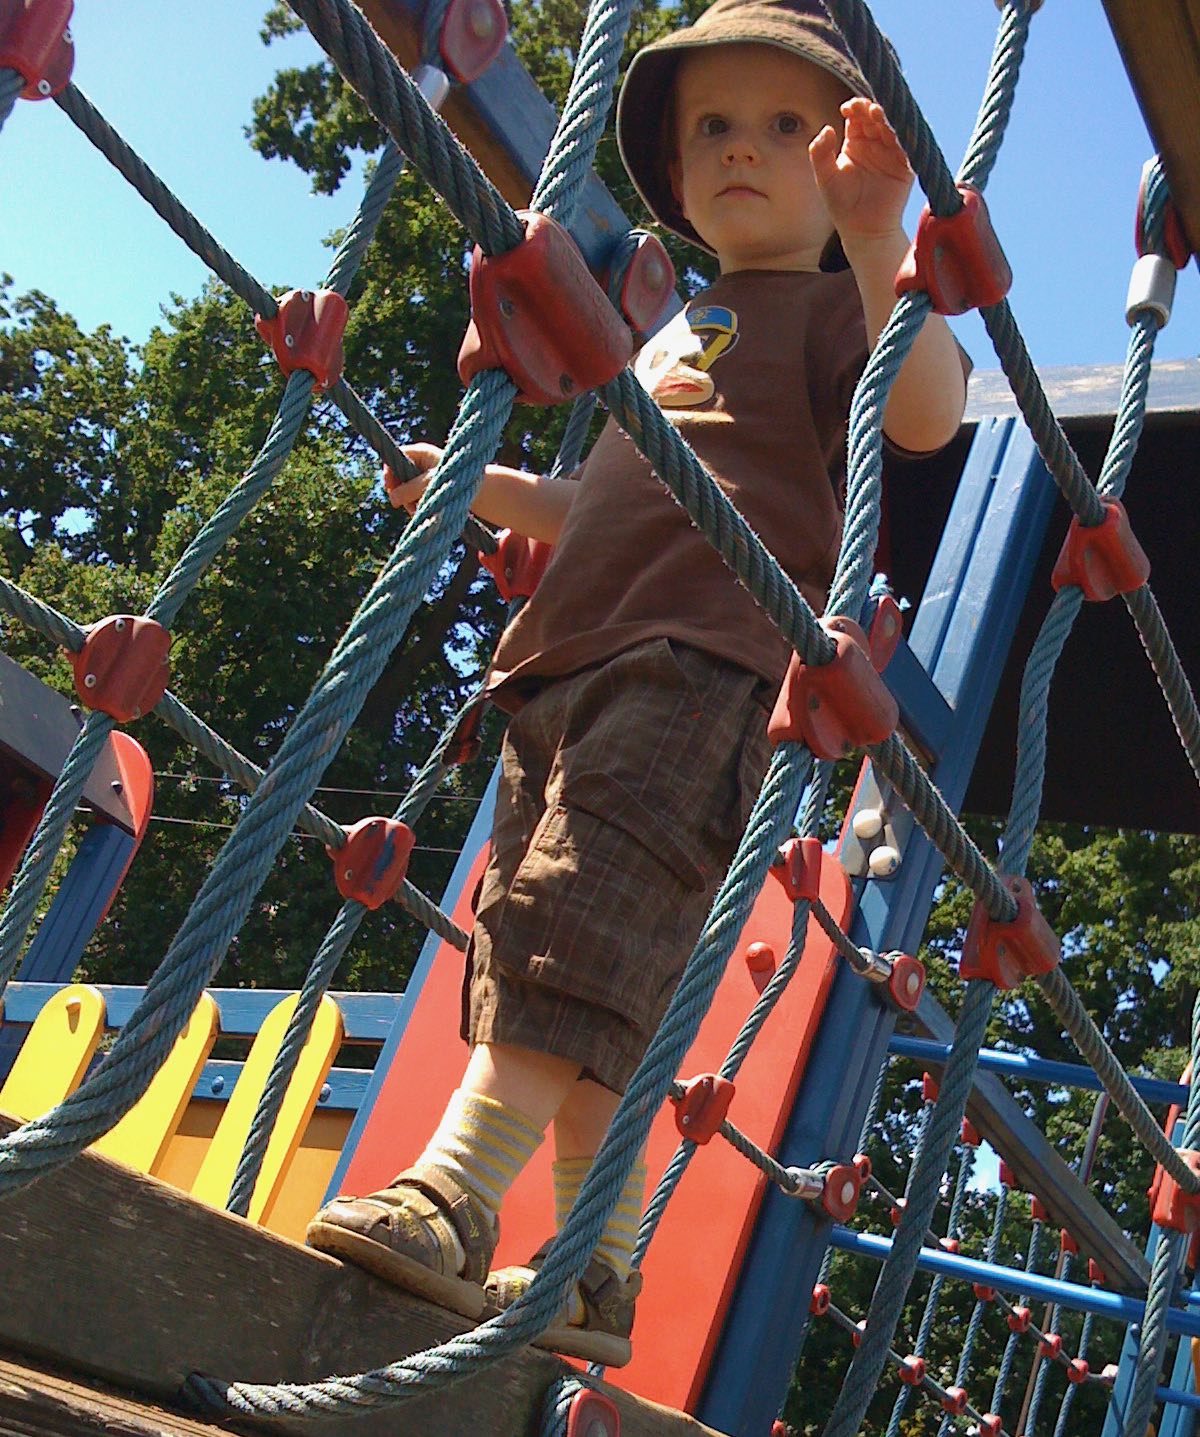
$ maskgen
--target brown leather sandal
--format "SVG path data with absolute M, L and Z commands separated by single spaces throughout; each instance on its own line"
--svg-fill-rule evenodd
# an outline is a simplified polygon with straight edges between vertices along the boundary
M 632 1354 L 630 1336 L 634 1318 L 636 1300 L 642 1288 L 642 1274 L 635 1269 L 624 1282 L 609 1265 L 593 1257 L 577 1284 L 575 1299 L 532 1344 L 565 1356 L 618 1368 L 628 1364 Z M 489 1303 L 484 1315 L 490 1318 L 512 1306 L 528 1289 L 551 1247 L 548 1242 L 531 1258 L 528 1265 L 502 1268 L 488 1274 L 484 1289 Z
M 399 1174 L 386 1189 L 361 1197 L 339 1196 L 321 1210 L 306 1229 L 308 1246 L 350 1261 L 401 1288 L 476 1321 L 482 1314 L 486 1301 L 483 1284 L 498 1239 L 498 1226 L 475 1197 L 440 1168 L 423 1164 Z M 451 1232 L 458 1237 L 465 1258 L 461 1272 L 454 1271 L 455 1257 Z

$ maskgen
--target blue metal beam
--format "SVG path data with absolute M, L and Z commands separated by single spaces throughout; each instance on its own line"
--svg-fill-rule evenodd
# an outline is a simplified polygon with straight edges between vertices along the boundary
M 922 1248 L 919 1264 L 920 1270 L 964 1281 L 976 1282 L 1009 1293 L 1022 1293 L 1080 1312 L 1092 1312 L 1098 1316 L 1128 1325 L 1139 1323 L 1144 1316 L 1145 1302 L 1096 1287 L 1084 1286 L 1048 1276 L 1005 1267 L 938 1250 Z M 877 1261 L 884 1261 L 891 1252 L 892 1239 L 836 1226 L 832 1229 L 831 1242 L 835 1248 Z M 1173 1306 L 1168 1310 L 1167 1331 L 1200 1337 L 1200 1313 Z
M 962 801 L 1052 507 L 1055 490 L 1027 432 L 1010 421 L 984 422 L 979 426 L 909 640 L 913 654 L 929 674 L 955 717 L 933 777 L 953 808 Z M 830 1221 L 772 1189 L 766 1194 L 696 1414 L 703 1422 L 734 1437 L 749 1437 L 769 1430 L 782 1405 L 808 1321 L 808 1304 L 795 1296 L 810 1292 L 830 1234 Z M 894 1028 L 894 1017 L 863 982 L 842 966 L 834 983 L 778 1158 L 787 1165 L 853 1155 L 867 1104 Z M 904 845 L 904 860 L 894 879 L 862 885 L 851 935 L 855 944 L 915 952 L 943 866 L 941 856 L 915 828 Z
M 979 1068 L 1026 1081 L 1051 1084 L 1098 1092 L 1103 1091 L 1103 1084 L 1093 1069 L 1080 1065 L 984 1048 L 980 1053 Z M 889 1053 L 910 1058 L 927 1065 L 942 1066 L 949 1056 L 949 1046 L 929 1040 L 895 1035 L 889 1043 Z M 1189 1088 L 1185 1085 L 1130 1075 L 1131 1084 L 1148 1102 L 1168 1104 L 1187 1104 Z

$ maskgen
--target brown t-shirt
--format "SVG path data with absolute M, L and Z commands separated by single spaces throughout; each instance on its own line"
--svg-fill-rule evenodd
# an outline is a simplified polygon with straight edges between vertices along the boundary
M 823 611 L 841 537 L 848 404 L 869 352 L 862 308 L 853 274 L 744 271 L 723 276 L 643 348 L 634 369 L 733 503 L 818 611 Z M 580 472 L 579 488 L 538 591 L 500 640 L 489 688 L 501 707 L 516 709 L 537 681 L 578 671 L 650 638 L 670 637 L 737 663 L 773 682 L 781 681 L 790 655 L 785 641 L 656 476 L 633 443 L 610 419 Z

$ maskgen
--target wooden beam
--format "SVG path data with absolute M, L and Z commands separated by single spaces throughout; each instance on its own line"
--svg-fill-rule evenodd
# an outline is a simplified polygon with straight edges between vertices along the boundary
M 1113 1289 L 1144 1297 L 1150 1273 L 1143 1254 L 1071 1169 L 994 1074 L 977 1071 L 966 1113 L 972 1124 L 1010 1166 L 1022 1188 L 1042 1199 L 1054 1223 L 1069 1230 L 1085 1255 L 1096 1258 Z M 942 1043 L 952 1043 L 956 1024 L 927 989 L 910 1024 L 916 1033 Z
M 331 1258 L 282 1239 L 104 1159 L 88 1154 L 5 1201 L 0 1226 L 0 1264 L 5 1299 L 0 1304 L 0 1345 L 173 1403 L 192 1371 L 230 1380 L 303 1382 L 376 1368 L 445 1340 L 471 1325 Z M 438 1394 L 343 1420 L 322 1420 L 321 1437 L 461 1437 L 464 1432 L 520 1437 L 531 1431 L 547 1387 L 571 1370 L 557 1357 L 529 1348 Z M 623 1437 L 718 1437 L 692 1418 L 608 1388 L 620 1411 Z M 277 1428 L 311 1437 L 311 1424 L 287 1418 Z M 11 1131 L 15 1123 L 0 1116 L 0 1133 Z
M 1200 251 L 1200 93 L 1200 0 L 1104 0 L 1105 9 L 1148 129 L 1165 168 L 1170 187 L 1193 250 Z
M 27 1361 L 16 1361 L 0 1352 L 0 1437 L 219 1437 L 230 1430 L 224 1423 L 220 1427 L 98 1385 L 78 1383 Z
M 1037 371 L 1054 414 L 1068 427 L 1111 423 L 1118 407 L 1124 372 L 1122 365 L 1058 366 Z M 1194 360 L 1158 361 L 1152 365 L 1146 412 L 1151 421 L 1169 418 L 1179 424 L 1200 425 L 1200 368 Z M 1020 413 L 1009 382 L 1002 370 L 975 370 L 970 377 L 964 423 L 971 426 L 986 418 L 1016 416 Z

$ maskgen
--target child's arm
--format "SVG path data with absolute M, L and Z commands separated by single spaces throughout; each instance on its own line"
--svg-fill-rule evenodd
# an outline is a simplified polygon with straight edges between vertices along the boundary
M 472 504 L 472 512 L 488 522 L 551 544 L 557 541 L 578 486 L 574 480 L 531 474 L 497 465 L 490 465 L 485 468 L 483 481 Z M 390 490 L 392 506 L 406 508 L 411 512 L 427 486 L 429 474 L 441 459 L 443 450 L 428 444 L 404 445 L 403 454 L 422 471 L 417 477 Z
M 846 133 L 840 147 L 833 127 L 826 127 L 810 145 L 810 155 L 818 185 L 854 273 L 862 300 L 869 338 L 873 345 L 895 306 L 894 277 L 910 246 L 900 223 L 914 176 L 880 105 L 858 97 L 842 105 Z M 938 449 L 954 437 L 963 415 L 966 391 L 960 352 L 943 317 L 930 314 L 892 387 L 883 422 L 888 438 L 900 448 L 920 453 Z

